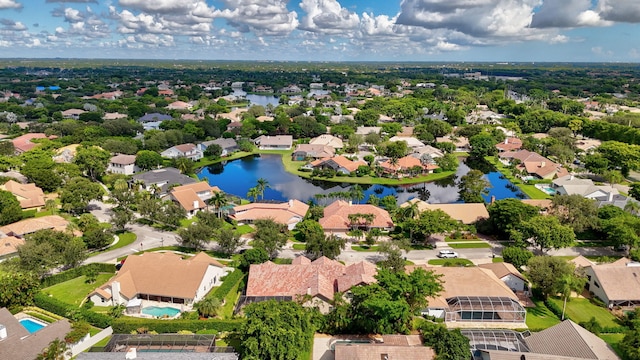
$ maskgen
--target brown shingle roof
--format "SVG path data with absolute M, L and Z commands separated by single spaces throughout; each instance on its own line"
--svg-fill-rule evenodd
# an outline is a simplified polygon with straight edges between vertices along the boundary
M 136 160 L 136 156 L 134 155 L 133 155 L 120 154 L 115 156 L 110 159 L 110 163 L 123 165 L 127 165 L 134 164 Z
M 22 239 L 12 236 L 7 236 L 9 237 L 0 238 L 0 257 L 17 252 L 17 246 L 23 245 L 25 241 Z
M 181 144 L 173 147 L 181 152 L 185 153 L 196 150 L 198 148 L 192 143 L 187 143 L 185 144 Z
M 459 204 L 455 203 L 451 204 L 430 204 L 416 198 L 401 204 L 401 207 L 405 207 L 417 202 L 419 211 L 436 210 L 440 210 L 444 212 L 454 219 L 460 221 L 465 224 L 471 224 L 483 219 L 488 219 L 489 215 L 485 205 L 481 203 L 469 203 Z
M 363 161 L 352 161 L 341 155 L 336 156 L 329 158 L 325 158 L 317 160 L 310 164 L 314 167 L 325 165 L 335 168 L 337 167 L 346 169 L 347 171 L 352 172 L 356 170 L 360 166 L 365 166 L 368 164 Z
M 0 189 L 4 188 L 7 191 L 11 192 L 18 200 L 22 209 L 26 209 L 31 208 L 44 206 L 45 202 L 43 190 L 32 183 L 22 184 L 12 180 L 8 180 L 4 185 L 0 186 Z
M 640 300 L 640 267 L 632 266 L 627 266 L 613 263 L 609 264 L 595 265 L 591 267 L 609 301 Z
M 341 343 L 335 345 L 335 360 L 378 360 L 382 359 L 391 360 L 431 360 L 435 359 L 435 353 L 432 348 L 421 346 L 414 346 L 392 345 L 384 343 L 380 344 L 348 343 Z
M 257 219 L 266 219 L 270 218 L 281 224 L 289 224 L 293 219 L 304 218 L 310 206 L 296 199 L 292 199 L 287 202 L 281 203 L 253 203 L 245 205 L 237 206 L 233 208 L 234 214 L 229 216 L 237 221 L 253 221 Z
M 205 209 L 207 205 L 198 195 L 198 193 L 207 191 L 214 192 L 219 192 L 220 188 L 211 186 L 205 181 L 179 186 L 172 189 L 170 194 L 186 211 L 190 211 L 198 209 Z
M 56 215 L 50 215 L 37 218 L 32 218 L 23 220 L 7 225 L 0 227 L 0 231 L 8 235 L 13 235 L 19 237 L 44 229 L 52 229 L 58 231 L 65 231 L 69 223 L 69 222 L 60 216 Z
M 528 281 L 511 263 L 503 262 L 501 263 L 492 263 L 482 264 L 478 265 L 479 267 L 491 270 L 496 276 L 500 279 L 508 275 L 513 275 L 528 283 Z
M 581 359 L 618 360 L 619 358 L 605 342 L 597 336 L 570 320 L 566 320 L 561 323 L 525 338 L 525 341 L 531 352 L 536 353 L 570 357 L 570 358 Z
M 123 266 L 116 276 L 100 288 L 106 289 L 115 281 L 120 282 L 121 292 L 128 300 L 139 294 L 144 294 L 191 299 L 195 298 L 196 293 L 209 265 L 222 268 L 224 266 L 216 260 L 202 252 L 191 258 L 184 259 L 179 255 L 172 253 L 146 253 L 128 256 Z
M 312 262 L 303 257 L 298 257 L 289 265 L 278 265 L 271 262 L 251 265 L 248 278 L 246 296 L 290 296 L 303 295 L 320 296 L 329 302 L 336 291 L 345 291 L 356 285 L 375 282 L 373 276 L 376 272 L 375 265 L 358 263 L 353 266 L 346 266 L 337 261 L 322 257 Z M 352 281 L 361 275 L 359 283 Z
M 325 231 L 329 231 L 334 230 L 339 231 L 348 230 L 350 226 L 350 222 L 348 218 L 349 214 L 371 214 L 375 215 L 373 221 L 369 226 L 373 228 L 390 228 L 394 226 L 393 222 L 387 211 L 373 205 L 367 204 L 354 204 L 339 200 L 324 208 L 324 216 L 318 221 Z

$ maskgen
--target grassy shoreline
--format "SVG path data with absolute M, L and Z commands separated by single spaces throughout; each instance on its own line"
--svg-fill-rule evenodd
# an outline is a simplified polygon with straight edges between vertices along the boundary
M 397 179 L 373 177 L 369 176 L 358 177 L 342 176 L 335 176 L 331 178 L 317 177 L 311 176 L 311 172 L 305 172 L 297 170 L 307 162 L 303 161 L 293 161 L 291 158 L 292 150 L 256 150 L 252 152 L 237 152 L 230 156 L 213 160 L 206 159 L 202 159 L 195 163 L 196 168 L 200 169 L 207 166 L 225 161 L 234 160 L 259 154 L 264 154 L 281 155 L 282 161 L 285 171 L 303 178 L 339 183 L 364 184 L 373 185 L 377 184 L 394 186 L 401 185 L 415 184 L 434 181 L 448 177 L 455 174 L 455 171 L 450 171 L 409 178 Z
M 499 172 L 504 175 L 507 180 L 520 189 L 520 191 L 527 195 L 531 199 L 540 200 L 549 199 L 552 197 L 533 185 L 529 185 L 524 183 L 519 179 L 513 176 L 510 170 L 503 164 L 494 157 L 488 156 L 484 158 L 488 162 Z

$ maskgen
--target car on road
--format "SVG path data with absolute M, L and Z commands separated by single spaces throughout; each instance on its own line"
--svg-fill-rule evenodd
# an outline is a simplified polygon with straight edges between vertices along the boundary
M 438 254 L 436 255 L 440 258 L 458 258 L 458 253 L 451 250 L 440 250 Z

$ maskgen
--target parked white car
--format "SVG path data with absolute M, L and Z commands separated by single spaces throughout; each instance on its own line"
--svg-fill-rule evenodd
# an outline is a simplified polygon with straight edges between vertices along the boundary
M 440 250 L 437 256 L 440 258 L 458 258 L 458 253 L 451 250 Z

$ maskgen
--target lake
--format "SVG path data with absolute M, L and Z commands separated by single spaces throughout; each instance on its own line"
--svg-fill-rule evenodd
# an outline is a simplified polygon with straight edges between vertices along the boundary
M 217 186 L 226 193 L 245 198 L 249 188 L 256 186 L 257 178 L 265 178 L 271 186 L 265 190 L 264 199 L 269 200 L 285 201 L 291 199 L 296 199 L 306 202 L 314 198 L 317 193 L 328 194 L 333 192 L 348 191 L 354 184 L 329 182 L 325 181 L 305 179 L 287 172 L 284 168 L 280 155 L 263 154 L 230 161 L 225 164 L 221 163 L 202 168 L 197 174 L 199 179 L 208 178 L 209 184 Z M 455 175 L 451 177 L 433 182 L 398 186 L 374 185 L 359 185 L 363 188 L 365 195 L 365 201 L 372 193 L 381 198 L 388 195 L 396 196 L 399 204 L 413 198 L 418 197 L 431 203 L 451 203 L 458 202 L 458 189 L 455 183 L 457 179 L 467 173 L 470 169 L 466 164 L 461 163 Z M 493 195 L 497 200 L 517 197 L 518 190 L 498 172 L 490 172 L 484 176 L 492 185 L 487 196 L 483 196 L 488 203 Z

